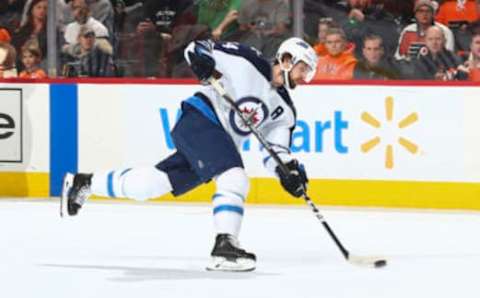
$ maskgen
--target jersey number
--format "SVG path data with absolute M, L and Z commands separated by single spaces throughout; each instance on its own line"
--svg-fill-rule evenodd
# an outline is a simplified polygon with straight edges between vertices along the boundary
M 239 50 L 239 44 L 236 42 L 226 42 L 221 45 L 226 49 L 230 49 Z
M 223 44 L 222 42 L 222 47 L 226 49 L 231 49 L 236 51 L 240 51 L 241 44 L 237 42 L 224 42 Z M 253 47 L 247 47 L 247 49 L 249 49 L 255 53 L 256 55 L 256 56 L 260 57 L 262 54 L 260 51 Z
M 271 114 L 272 121 L 276 119 L 283 114 L 284 110 L 282 106 L 278 106 Z

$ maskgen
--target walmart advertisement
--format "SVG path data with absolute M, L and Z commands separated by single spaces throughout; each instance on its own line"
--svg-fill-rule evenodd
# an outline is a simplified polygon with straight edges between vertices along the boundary
M 292 151 L 305 165 L 310 178 L 309 193 L 316 203 L 328 205 L 395 207 L 480 209 L 480 158 L 476 157 L 480 149 L 480 120 L 476 111 L 480 111 L 480 88 L 469 86 L 408 87 L 404 86 L 367 86 L 312 85 L 299 87 L 291 95 L 297 109 L 297 126 L 293 134 Z M 169 133 L 179 115 L 180 102 L 193 94 L 197 86 L 180 84 L 170 85 L 138 84 L 130 85 L 89 84 L 55 85 L 35 86 L 42 91 L 32 99 L 22 102 L 23 119 L 18 112 L 18 100 L 1 107 L 0 115 L 9 114 L 10 118 L 0 116 L 0 136 L 8 134 L 12 117 L 23 123 L 23 135 L 15 134 L 17 139 L 7 138 L 0 139 L 0 155 L 5 156 L 0 163 L 0 177 L 12 177 L 23 175 L 35 182 L 30 188 L 42 183 L 28 176 L 40 172 L 49 177 L 49 195 L 57 195 L 62 174 L 66 171 L 94 171 L 154 164 L 175 151 Z M 301 204 L 283 192 L 274 177 L 263 168 L 261 147 L 252 136 L 241 148 L 247 170 L 251 178 L 251 189 L 248 201 L 252 203 Z M 166 197 L 162 200 L 209 201 L 214 189 L 214 185 L 207 185 L 181 198 Z M 30 156 L 38 145 L 39 158 L 19 160 L 20 156 Z M 34 87 L 21 87 L 24 93 Z M 22 191 L 27 194 L 39 192 Z

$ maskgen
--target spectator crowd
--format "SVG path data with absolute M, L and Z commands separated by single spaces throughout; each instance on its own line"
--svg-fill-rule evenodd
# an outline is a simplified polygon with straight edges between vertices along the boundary
M 184 78 L 193 76 L 183 57 L 183 49 L 193 39 L 209 38 L 217 41 L 240 42 L 256 48 L 268 59 L 273 59 L 277 48 L 283 40 L 293 35 L 293 0 L 56 0 L 56 37 L 57 68 L 55 72 L 59 77 L 163 77 Z M 480 0 L 304 0 L 303 15 L 304 38 L 313 45 L 319 57 L 316 80 L 438 80 L 442 81 L 459 80 L 480 81 Z M 47 55 L 50 50 L 47 37 L 48 0 L 1 0 L 0 5 L 0 78 L 47 78 Z

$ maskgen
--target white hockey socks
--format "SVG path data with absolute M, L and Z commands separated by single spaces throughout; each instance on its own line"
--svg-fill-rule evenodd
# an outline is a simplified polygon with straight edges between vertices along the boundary
M 238 237 L 240 230 L 244 212 L 244 202 L 248 193 L 249 185 L 249 181 L 244 169 L 238 167 L 230 169 L 215 178 L 217 191 L 212 198 L 214 210 L 213 211 L 215 229 L 217 234 L 230 234 Z
M 159 197 L 173 190 L 167 174 L 150 165 L 149 167 L 143 167 L 119 170 L 108 172 L 99 172 L 93 174 L 91 188 L 92 194 L 114 198 L 121 197 L 129 198 L 141 201 L 144 201 L 150 198 Z

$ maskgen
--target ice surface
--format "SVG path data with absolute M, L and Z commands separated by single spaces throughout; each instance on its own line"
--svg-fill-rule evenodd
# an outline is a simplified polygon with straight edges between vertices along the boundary
M 478 213 L 333 209 L 321 209 L 329 223 L 344 244 L 353 253 L 361 255 L 382 255 L 388 259 L 389 265 L 383 269 L 367 269 L 353 266 L 344 261 L 331 240 L 308 208 L 247 206 L 240 240 L 243 247 L 257 254 L 258 259 L 257 270 L 250 273 L 230 273 L 210 272 L 204 271 L 213 242 L 211 208 L 206 205 L 174 205 L 88 202 L 77 218 L 59 219 L 57 202 L 0 200 L 0 298 L 27 297 L 63 298 L 86 297 L 118 298 L 125 297 L 187 298 L 226 297 L 324 298 L 341 297 L 355 298 L 428 297 L 479 297 L 478 276 L 480 261 L 480 218 Z

